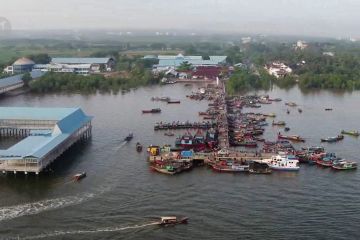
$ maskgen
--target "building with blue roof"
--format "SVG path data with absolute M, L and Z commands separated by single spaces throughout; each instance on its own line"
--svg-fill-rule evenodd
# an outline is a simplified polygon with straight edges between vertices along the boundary
M 60 58 L 54 57 L 56 58 L 52 58 L 51 63 L 47 64 L 34 64 L 33 69 L 39 70 L 45 72 L 73 73 L 77 74 L 86 75 L 94 73 L 98 73 L 104 71 L 112 71 L 116 63 L 114 58 L 110 57 L 102 58 L 94 58 L 90 57 L 78 58 Z
M 7 172 L 34 172 L 38 174 L 72 145 L 80 140 L 90 138 L 92 126 L 91 123 L 92 117 L 88 116 L 79 108 L 38 108 L 16 107 L 0 107 L 0 137 L 16 136 L 20 136 L 24 137 L 21 141 L 7 149 L 0 150 L 0 171 Z
M 175 69 L 185 62 L 189 63 L 190 64 L 195 67 L 206 66 L 217 66 L 225 64 L 227 56 L 209 56 L 209 59 L 205 59 L 201 56 L 185 56 L 181 54 L 177 54 L 179 55 L 160 55 L 156 58 L 160 61 L 157 65 L 154 65 L 154 68 L 159 71 L 163 71 L 171 69 Z
M 0 79 L 0 94 L 23 87 L 24 83 L 22 80 L 22 78 L 23 74 L 19 74 L 17 75 L 16 75 Z M 41 77 L 44 73 L 40 71 L 32 71 L 30 73 L 33 79 Z

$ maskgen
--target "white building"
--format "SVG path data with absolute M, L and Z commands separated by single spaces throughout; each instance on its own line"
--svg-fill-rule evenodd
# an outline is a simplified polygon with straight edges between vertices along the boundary
M 268 72 L 269 74 L 274 76 L 277 78 L 283 77 L 287 75 L 292 73 L 292 69 L 288 66 L 285 64 L 281 62 L 273 62 L 273 63 L 266 65 L 265 68 Z
M 304 41 L 299 40 L 299 42 L 298 40 L 295 46 L 295 49 L 299 50 L 303 50 L 307 48 L 308 46 L 308 44 Z

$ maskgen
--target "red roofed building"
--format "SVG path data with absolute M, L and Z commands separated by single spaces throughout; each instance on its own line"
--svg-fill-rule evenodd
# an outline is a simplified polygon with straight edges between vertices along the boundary
M 195 68 L 192 74 L 193 78 L 198 79 L 213 79 L 215 80 L 220 75 L 222 68 L 217 66 L 200 66 Z

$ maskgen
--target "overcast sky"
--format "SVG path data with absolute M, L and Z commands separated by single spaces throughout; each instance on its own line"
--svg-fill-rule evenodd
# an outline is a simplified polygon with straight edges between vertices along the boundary
M 14 29 L 99 29 L 103 28 L 114 29 L 152 29 L 156 30 L 167 29 L 173 30 L 182 29 L 204 30 L 218 32 L 278 34 L 329 36 L 345 36 L 360 37 L 360 0 L 102 0 L 1 0 L 0 7 L 0 16 L 9 19 Z

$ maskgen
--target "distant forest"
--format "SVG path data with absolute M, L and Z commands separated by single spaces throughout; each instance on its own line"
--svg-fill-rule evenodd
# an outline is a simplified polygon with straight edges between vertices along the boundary
M 267 89 L 272 84 L 276 84 L 281 87 L 288 88 L 298 84 L 301 89 L 327 89 L 360 90 L 360 43 L 336 40 L 308 41 L 308 47 L 303 50 L 295 50 L 294 45 L 295 41 L 286 41 L 262 37 L 254 37 L 251 42 L 243 43 L 239 39 L 233 37 L 229 40 L 214 37 L 205 40 L 200 37 L 195 38 L 184 37 L 176 40 L 168 38 L 133 39 L 129 38 L 126 42 L 122 41 L 80 40 L 75 41 L 65 40 L 5 40 L 0 43 L 0 68 L 10 64 L 19 57 L 26 56 L 38 63 L 47 63 L 51 57 L 60 56 L 84 57 L 89 56 L 97 57 L 112 56 L 118 60 L 116 68 L 121 74 L 100 86 L 96 81 L 93 86 L 77 83 L 79 88 L 91 90 L 94 86 L 101 89 L 119 88 L 156 82 L 159 76 L 155 77 L 151 76 L 150 68 L 154 62 L 141 60 L 142 56 L 152 54 L 176 54 L 180 52 L 189 55 L 200 55 L 206 57 L 212 55 L 226 55 L 229 66 L 235 64 L 242 63 L 242 68 L 236 68 L 234 73 L 230 78 L 227 84 L 229 91 L 234 92 L 256 89 Z M 282 61 L 293 69 L 293 73 L 283 78 L 276 79 L 266 73 L 263 69 L 264 65 L 273 61 Z M 52 90 L 57 89 L 73 89 L 72 83 L 65 83 L 62 79 L 61 87 L 54 83 L 49 84 Z M 39 91 L 45 80 L 30 85 L 34 90 Z M 100 76 L 89 76 L 90 82 L 95 78 L 100 78 Z M 129 83 L 125 83 L 125 79 L 134 79 Z M 323 54 L 330 51 L 333 56 Z M 47 75 L 43 78 L 51 82 Z M 63 77 L 51 77 L 59 79 Z M 79 79 L 82 77 L 73 77 Z

